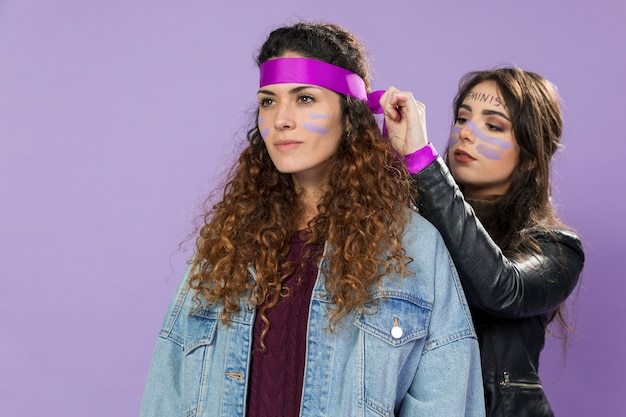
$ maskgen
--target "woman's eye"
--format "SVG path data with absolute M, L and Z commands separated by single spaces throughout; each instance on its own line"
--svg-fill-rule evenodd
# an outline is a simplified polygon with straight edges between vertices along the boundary
M 466 123 L 467 121 L 468 120 L 462 117 L 456 117 L 455 120 L 455 124 L 461 124 L 461 125 Z
M 274 102 L 272 99 L 268 98 L 263 98 L 259 100 L 259 105 L 262 107 L 266 107 L 274 103 Z
M 503 132 L 503 130 L 501 127 L 488 123 L 486 125 L 489 131 L 499 132 Z
M 312 96 L 306 95 L 302 95 L 298 97 L 298 102 L 304 104 L 314 102 L 315 100 Z

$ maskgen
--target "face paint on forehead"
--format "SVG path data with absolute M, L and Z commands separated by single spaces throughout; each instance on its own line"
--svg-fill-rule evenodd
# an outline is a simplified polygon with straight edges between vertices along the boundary
M 466 95 L 465 100 L 469 99 L 478 102 L 491 104 L 495 106 L 501 106 L 502 102 L 501 98 L 488 93 L 483 93 L 472 90 Z

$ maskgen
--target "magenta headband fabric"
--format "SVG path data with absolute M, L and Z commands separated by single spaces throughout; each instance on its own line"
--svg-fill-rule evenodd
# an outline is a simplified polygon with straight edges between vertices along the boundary
M 381 90 L 367 94 L 363 79 L 355 73 L 338 66 L 310 58 L 279 58 L 267 60 L 260 65 L 260 87 L 272 84 L 297 83 L 315 85 L 368 102 L 369 109 L 375 114 L 382 114 L 383 110 L 378 101 L 385 91 Z

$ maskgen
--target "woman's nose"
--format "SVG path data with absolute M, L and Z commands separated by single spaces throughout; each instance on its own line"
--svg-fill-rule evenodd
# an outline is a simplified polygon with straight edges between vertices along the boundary
M 295 121 L 289 104 L 283 104 L 279 104 L 275 115 L 274 126 L 276 130 L 281 130 L 290 129 L 295 126 Z
M 470 123 L 472 122 L 468 122 L 463 126 L 459 132 L 459 140 L 462 141 L 466 141 L 472 143 L 475 141 L 475 137 L 474 133 L 471 128 Z

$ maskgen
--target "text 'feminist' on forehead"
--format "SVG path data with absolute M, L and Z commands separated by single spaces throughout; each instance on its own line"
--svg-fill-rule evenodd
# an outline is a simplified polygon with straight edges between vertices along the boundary
M 467 94 L 466 99 L 467 99 L 485 103 L 491 104 L 495 106 L 501 106 L 501 98 L 488 93 L 483 93 L 472 90 Z

